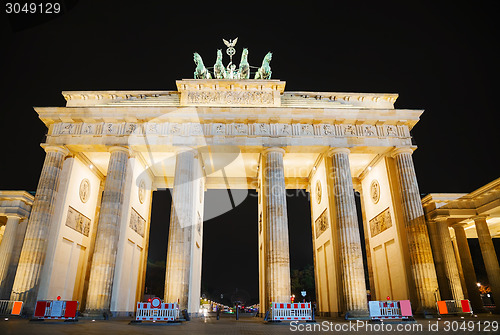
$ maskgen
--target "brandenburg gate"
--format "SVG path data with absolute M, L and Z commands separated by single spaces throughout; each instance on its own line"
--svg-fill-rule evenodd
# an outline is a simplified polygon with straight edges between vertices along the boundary
M 253 80 L 244 71 L 214 66 L 214 79 L 195 55 L 195 79 L 178 80 L 174 91 L 65 91 L 66 107 L 35 107 L 36 111 L 49 130 L 43 146 L 46 155 L 13 282 L 8 289 L 11 300 L 23 300 L 27 308 L 33 309 L 36 299 L 78 299 L 82 311 L 93 314 L 110 312 L 114 315 L 133 313 L 143 295 L 147 259 L 152 195 L 154 190 L 173 189 L 166 267 L 165 302 L 177 302 L 194 315 L 199 309 L 203 241 L 204 197 L 206 189 L 255 189 L 258 193 L 258 215 L 259 291 L 261 312 L 265 311 L 271 302 L 289 302 L 291 293 L 286 189 L 304 189 L 310 192 L 311 219 L 318 311 L 324 315 L 347 314 L 352 317 L 367 314 L 367 293 L 365 280 L 369 281 L 373 299 L 410 299 L 414 308 L 422 312 L 434 310 L 438 285 L 429 238 L 412 159 L 413 146 L 410 133 L 423 111 L 393 108 L 398 94 L 285 91 L 285 81 L 270 79 L 269 53 Z M 360 193 L 369 278 L 365 278 L 362 250 L 354 190 Z

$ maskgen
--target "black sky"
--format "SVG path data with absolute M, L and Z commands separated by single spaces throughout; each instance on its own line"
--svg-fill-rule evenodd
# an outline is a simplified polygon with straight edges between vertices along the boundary
M 192 53 L 199 51 L 208 67 L 214 63 L 216 48 L 225 48 L 221 40 L 238 37 L 236 60 L 242 47 L 249 47 L 249 63 L 257 67 L 268 50 L 273 52 L 272 77 L 287 81 L 286 90 L 399 93 L 396 108 L 426 109 L 412 133 L 419 148 L 413 156 L 421 193 L 438 192 L 469 192 L 499 177 L 499 142 L 497 95 L 499 28 L 492 1 L 368 1 L 364 2 L 344 1 L 215 2 L 169 1 L 62 1 L 65 13 L 54 18 L 5 14 L 3 2 L 0 17 L 1 44 L 0 55 L 0 78 L 2 89 L 0 103 L 1 168 L 0 189 L 35 190 L 45 154 L 38 144 L 44 140 L 46 129 L 33 110 L 32 106 L 64 106 L 62 90 L 175 90 L 175 79 L 191 78 L 194 68 Z M 255 222 L 256 209 L 251 199 L 234 213 L 227 213 L 227 221 L 235 222 L 235 232 L 244 231 L 256 239 L 249 222 Z M 216 242 L 219 233 L 206 232 L 205 245 Z M 167 216 L 152 223 L 168 225 Z M 308 211 L 307 202 L 302 201 L 302 209 Z M 247 256 L 256 258 L 255 248 Z M 217 252 L 204 249 L 205 255 Z

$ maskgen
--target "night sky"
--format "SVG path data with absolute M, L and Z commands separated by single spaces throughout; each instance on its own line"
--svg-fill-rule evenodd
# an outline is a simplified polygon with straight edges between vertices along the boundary
M 175 90 L 175 80 L 192 77 L 194 66 L 191 53 L 199 51 L 208 67 L 215 62 L 216 49 L 226 49 L 221 40 L 238 38 L 236 61 L 240 58 L 241 47 L 249 48 L 249 63 L 258 67 L 267 51 L 273 51 L 272 70 L 274 79 L 286 80 L 286 91 L 311 91 L 399 93 L 396 108 L 425 109 L 424 115 L 411 133 L 419 148 L 413 156 L 421 193 L 440 192 L 470 192 L 499 177 L 499 122 L 496 86 L 499 77 L 498 54 L 499 28 L 492 1 L 396 1 L 390 2 L 284 1 L 274 5 L 269 2 L 223 2 L 207 1 L 202 5 L 189 1 L 137 1 L 130 4 L 126 1 L 63 1 L 63 15 L 6 14 L 3 1 L 0 16 L 1 45 L 0 58 L 0 79 L 2 87 L 0 103 L 1 169 L 0 190 L 36 190 L 45 152 L 38 146 L 47 131 L 32 106 L 64 106 L 65 102 L 60 92 L 66 90 Z M 222 216 L 205 222 L 204 239 L 203 288 L 211 292 L 220 291 L 229 294 L 236 288 L 247 291 L 256 299 L 257 275 L 257 198 L 250 196 L 240 206 Z M 306 196 L 288 198 L 292 268 L 303 268 L 312 260 L 309 204 Z M 153 207 L 150 262 L 162 262 L 165 258 L 170 206 L 170 192 L 155 192 Z M 206 193 L 207 204 L 222 191 L 211 190 Z M 480 257 L 475 266 L 481 271 Z

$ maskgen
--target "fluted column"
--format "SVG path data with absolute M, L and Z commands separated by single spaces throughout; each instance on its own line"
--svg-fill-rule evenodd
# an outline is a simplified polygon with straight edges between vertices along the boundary
M 87 312 L 93 314 L 98 314 L 109 311 L 111 299 L 112 288 L 120 229 L 121 214 L 123 209 L 123 203 L 129 155 L 129 150 L 124 147 L 116 146 L 109 149 L 111 153 L 104 187 L 94 250 L 91 267 L 86 307 Z
M 491 289 L 494 301 L 496 302 L 496 307 L 495 312 L 500 314 L 500 270 L 499 263 L 487 223 L 486 216 L 476 216 L 474 219 L 476 229 L 480 247 L 484 262 L 488 279 Z
M 455 255 L 449 231 L 449 227 L 448 225 L 447 218 L 436 218 L 437 227 L 440 237 L 442 253 L 445 267 L 446 275 L 451 292 L 454 300 L 458 302 L 464 299 L 464 296 L 461 284 L 459 272 Z
M 438 289 L 437 275 L 434 266 L 432 252 L 427 229 L 416 176 L 412 158 L 412 152 L 411 148 L 398 148 L 392 153 L 395 160 L 398 179 L 400 187 L 400 192 L 404 216 L 405 225 L 408 243 L 408 248 L 412 265 L 411 268 L 416 287 L 419 303 L 417 311 L 423 313 L 435 311 L 435 293 Z
M 193 183 L 196 176 L 195 159 L 197 151 L 187 148 L 182 148 L 177 152 L 176 161 L 174 183 L 172 194 L 172 202 L 169 233 L 167 254 L 164 302 L 171 303 L 179 302 L 181 309 L 188 309 L 191 251 L 191 236 L 195 218 L 194 205 L 195 200 L 194 195 Z
M 6 225 L 1 225 L 0 228 L 0 245 L 2 242 L 3 236 L 5 231 Z
M 9 277 L 9 270 L 11 262 L 14 257 L 13 253 L 16 240 L 19 223 L 21 219 L 21 216 L 14 214 L 8 214 L 7 216 L 8 218 L 2 242 L 0 245 L 0 299 L 9 299 L 12 287 L 12 273 Z
M 358 315 L 366 314 L 367 308 L 367 297 L 359 228 L 349 161 L 349 149 L 345 148 L 338 148 L 331 150 L 328 154 L 332 160 L 332 169 L 331 173 L 333 190 L 333 194 L 336 211 L 336 220 L 339 238 L 342 278 L 342 284 L 347 313 L 354 317 Z
M 454 299 L 448 281 L 446 274 L 445 266 L 443 256 L 441 239 L 438 230 L 437 225 L 437 221 L 433 220 L 429 220 L 427 223 L 428 232 L 431 245 L 434 263 L 438 282 L 439 286 L 440 298 L 442 300 L 449 300 Z
M 469 247 L 465 231 L 461 224 L 457 224 L 453 226 L 455 233 L 459 254 L 462 267 L 464 275 L 465 284 L 467 289 L 468 297 L 472 305 L 473 310 L 476 312 L 480 312 L 484 311 L 484 308 L 477 285 L 477 280 Z
M 23 308 L 29 313 L 33 310 L 36 302 L 38 292 L 40 276 L 45 259 L 47 249 L 49 233 L 53 215 L 55 201 L 58 191 L 61 170 L 63 166 L 64 158 L 69 154 L 68 150 L 62 147 L 50 146 L 45 147 L 46 155 L 30 216 L 14 282 L 11 296 L 11 300 L 21 300 L 25 302 Z
M 291 294 L 290 269 L 289 242 L 287 212 L 286 195 L 283 158 L 285 152 L 282 148 L 272 147 L 262 152 L 263 164 L 263 190 L 265 194 L 265 202 L 266 216 L 265 214 L 266 244 L 266 277 L 268 297 L 272 302 L 290 302 Z

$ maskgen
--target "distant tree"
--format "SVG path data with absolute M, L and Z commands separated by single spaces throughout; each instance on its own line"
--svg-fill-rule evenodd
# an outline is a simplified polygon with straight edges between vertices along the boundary
M 248 292 L 244 290 L 236 288 L 231 297 L 231 302 L 234 306 L 235 303 L 240 303 L 244 305 L 250 300 L 250 296 Z
M 483 294 L 491 293 L 491 289 L 489 285 L 485 284 L 487 285 L 481 285 L 479 288 L 480 293 Z
M 296 269 L 292 271 L 291 276 L 291 288 L 292 294 L 295 294 L 295 301 L 302 301 L 303 298 L 301 294 L 301 291 L 305 290 L 307 294 L 305 298 L 307 302 L 308 301 L 316 301 L 315 291 L 315 287 L 314 268 L 311 264 L 302 269 Z

